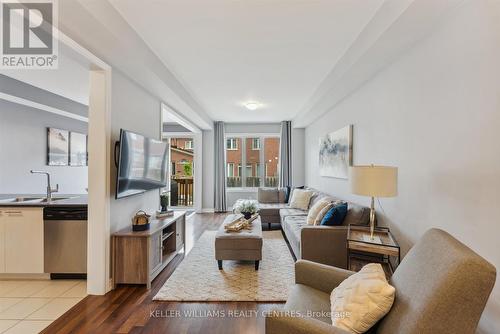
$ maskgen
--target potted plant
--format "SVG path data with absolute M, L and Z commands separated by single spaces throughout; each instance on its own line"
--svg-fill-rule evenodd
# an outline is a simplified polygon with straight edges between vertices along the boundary
M 235 205 L 234 212 L 243 214 L 244 218 L 248 220 L 249 219 L 250 219 L 252 215 L 259 211 L 258 210 L 258 209 L 256 201 L 252 200 L 241 200 Z
M 160 198 L 161 212 L 165 212 L 168 211 L 169 199 L 169 192 L 163 192 L 160 196 Z

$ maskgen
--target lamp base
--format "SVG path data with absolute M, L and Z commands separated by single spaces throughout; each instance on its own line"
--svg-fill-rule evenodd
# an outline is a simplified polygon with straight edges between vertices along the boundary
M 380 237 L 378 236 L 373 236 L 363 235 L 362 239 L 364 240 L 362 241 L 373 243 L 381 244 L 382 242 Z
M 373 242 L 374 239 L 375 219 L 375 213 L 374 198 L 372 195 L 371 199 L 370 214 L 370 237 Z

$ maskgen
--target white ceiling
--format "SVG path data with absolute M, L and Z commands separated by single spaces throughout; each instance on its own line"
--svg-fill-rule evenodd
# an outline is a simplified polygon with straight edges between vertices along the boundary
M 383 3 L 383 0 L 253 0 L 245 1 L 223 0 L 167 0 L 163 1 L 109 0 L 113 5 L 213 119 L 231 122 L 274 122 L 293 118 L 308 102 L 324 80 Z M 248 111 L 242 105 L 249 101 L 257 101 L 263 105 L 257 111 Z

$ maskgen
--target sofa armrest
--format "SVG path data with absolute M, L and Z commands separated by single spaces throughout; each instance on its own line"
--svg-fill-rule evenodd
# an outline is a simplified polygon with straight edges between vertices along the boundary
M 337 287 L 344 280 L 355 272 L 305 260 L 300 260 L 295 263 L 295 284 L 302 284 L 327 293 L 331 293 L 333 289 Z
M 349 334 L 349 333 L 339 328 L 313 318 L 302 317 L 292 311 L 273 310 L 266 316 L 265 323 L 265 330 L 266 334 L 281 334 L 285 333 L 288 334 Z
M 303 259 L 308 260 L 341 268 L 347 269 L 347 250 L 346 246 L 347 232 L 347 226 L 304 226 L 301 231 L 301 251 L 300 258 Z

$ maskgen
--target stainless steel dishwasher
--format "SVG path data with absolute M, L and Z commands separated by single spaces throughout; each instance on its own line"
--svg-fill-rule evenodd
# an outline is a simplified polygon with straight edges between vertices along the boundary
M 52 278 L 65 277 L 85 277 L 87 272 L 87 207 L 64 207 L 46 207 L 44 210 L 44 271 L 51 274 Z

